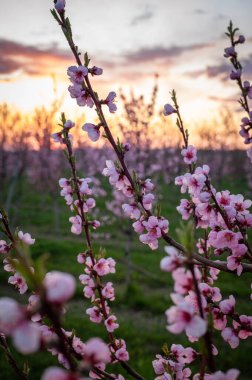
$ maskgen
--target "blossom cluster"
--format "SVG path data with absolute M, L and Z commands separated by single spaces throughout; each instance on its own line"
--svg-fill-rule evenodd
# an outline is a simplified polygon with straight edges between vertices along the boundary
M 26 293 L 28 286 L 26 281 L 22 275 L 15 269 L 15 267 L 10 261 L 8 257 L 8 254 L 12 248 L 12 243 L 8 244 L 5 240 L 1 240 L 0 243 L 0 253 L 5 255 L 6 256 L 3 261 L 4 266 L 3 267 L 6 272 L 12 273 L 13 274 L 9 277 L 8 282 L 16 287 L 21 295 L 22 294 Z M 35 243 L 35 239 L 33 239 L 29 233 L 23 233 L 22 231 L 18 231 L 17 236 L 18 241 L 21 242 L 26 245 L 32 245 Z M 34 270 L 31 266 L 30 269 L 31 271 L 35 271 Z
M 43 331 L 45 326 L 36 322 L 41 322 L 42 318 L 42 302 L 38 294 L 34 294 L 29 297 L 29 303 L 27 307 L 21 306 L 13 299 L 6 297 L 0 299 L 0 332 L 6 335 L 10 335 L 13 339 L 13 343 L 19 352 L 25 354 L 29 354 L 38 351 L 41 345 L 45 343 L 43 339 Z M 45 294 L 45 298 L 48 304 L 54 305 L 62 307 L 73 295 L 75 290 L 75 278 L 69 274 L 55 271 L 53 272 L 48 272 L 44 278 L 43 283 Z M 19 290 L 22 295 L 22 286 Z
M 203 277 L 198 267 L 194 269 L 201 299 L 200 301 L 203 309 L 204 319 L 199 316 L 199 307 L 191 271 L 186 268 L 186 260 L 172 247 L 166 247 L 165 249 L 168 255 L 161 260 L 161 269 L 167 272 L 171 272 L 174 283 L 174 292 L 171 297 L 175 305 L 169 308 L 166 312 L 167 320 L 168 324 L 167 329 L 172 333 L 177 334 L 185 331 L 190 341 L 195 341 L 206 332 L 207 324 L 207 314 L 210 313 L 213 320 L 213 326 L 216 330 L 221 331 L 222 338 L 230 344 L 231 348 L 236 348 L 239 344 L 239 339 L 246 339 L 252 335 L 252 317 L 244 315 L 239 316 L 235 309 L 235 297 L 232 295 L 227 299 L 222 300 L 222 296 L 219 288 L 213 285 L 219 273 L 219 269 L 210 268 L 207 279 Z M 231 321 L 231 327 L 227 327 L 228 319 Z
M 154 380 L 170 380 L 174 379 L 178 380 L 183 379 L 188 379 L 191 374 L 191 370 L 185 365 L 191 363 L 197 358 L 198 354 L 195 350 L 190 347 L 185 348 L 181 345 L 172 344 L 172 345 L 169 351 L 166 355 L 156 355 L 156 359 L 152 363 L 154 370 L 155 374 L 158 375 Z
M 106 166 L 103 171 L 103 175 L 110 178 L 109 179 L 110 184 L 123 193 L 126 197 L 130 199 L 130 203 L 124 203 L 122 206 L 124 212 L 130 219 L 137 220 L 133 223 L 133 227 L 136 233 L 140 235 L 139 238 L 142 243 L 147 245 L 153 250 L 158 248 L 158 239 L 162 237 L 162 234 L 168 232 L 169 222 L 164 217 L 151 215 L 151 212 L 155 198 L 151 191 L 153 190 L 154 186 L 150 178 L 143 181 L 138 181 L 139 192 L 138 199 L 136 199 L 135 190 L 128 178 L 122 171 L 119 166 L 110 160 L 106 160 Z M 144 213 L 142 213 L 138 203 L 140 202 Z
M 190 347 L 186 347 L 186 348 L 179 344 L 173 344 L 169 350 L 165 348 L 164 350 L 165 354 L 161 355 L 160 354 L 156 355 L 156 359 L 152 363 L 154 371 L 157 376 L 154 380 L 184 380 L 192 378 L 193 380 L 198 380 L 202 378 L 201 374 L 197 373 L 192 377 L 192 372 L 190 368 L 185 366 L 196 360 L 199 355 L 200 354 Z M 221 371 L 216 372 L 211 374 L 205 373 L 203 378 L 206 380 L 236 380 L 239 375 L 239 371 L 235 369 L 230 369 L 226 374 Z
M 230 79 L 236 81 L 241 91 L 241 97 L 239 102 L 242 107 L 247 114 L 248 115 L 241 119 L 240 132 L 241 137 L 243 137 L 245 144 L 252 144 L 252 112 L 250 109 L 249 102 L 252 98 L 252 86 L 248 80 L 242 81 L 242 73 L 243 69 L 241 64 L 238 59 L 238 55 L 236 50 L 236 46 L 245 42 L 245 38 L 242 34 L 237 37 L 238 28 L 233 28 L 232 22 L 230 22 L 226 35 L 228 36 L 230 40 L 231 46 L 224 49 L 224 57 L 230 60 L 233 68 L 230 74 Z M 252 163 L 252 148 L 247 149 L 247 154 Z
M 180 205 L 176 208 L 181 215 L 183 220 L 187 220 L 193 215 L 197 228 L 210 229 L 206 242 L 204 242 L 208 249 L 213 246 L 215 255 L 220 256 L 225 252 L 228 253 L 227 262 L 227 266 L 229 270 L 236 271 L 239 276 L 243 270 L 242 261 L 250 255 L 246 237 L 247 229 L 252 228 L 252 214 L 248 211 L 252 204 L 252 200 L 247 200 L 240 194 L 234 195 L 227 190 L 221 191 L 217 191 L 210 182 L 209 174 L 210 168 L 206 164 L 201 167 L 196 167 L 194 171 L 175 178 L 175 184 L 181 187 L 181 193 L 189 193 L 191 200 L 181 198 Z
M 174 283 L 174 293 L 170 294 L 175 306 L 170 307 L 166 312 L 167 322 L 168 324 L 167 329 L 174 334 L 178 334 L 185 331 L 189 339 L 194 341 L 204 335 L 207 329 L 207 323 L 203 316 L 199 316 L 199 309 L 192 272 L 182 267 L 185 259 L 179 256 L 177 250 L 172 247 L 166 247 L 166 251 L 169 256 L 161 260 L 161 269 L 167 272 L 171 272 Z M 198 282 L 201 280 L 201 273 L 196 267 L 193 271 Z M 219 294 L 215 294 L 215 288 L 211 293 L 211 289 L 209 289 L 209 294 L 213 293 L 215 300 L 219 298 Z
M 86 309 L 86 313 L 89 317 L 91 322 L 96 323 L 103 323 L 109 334 L 113 334 L 118 327 L 117 318 L 112 312 L 108 302 L 115 301 L 115 294 L 113 284 L 111 281 L 103 283 L 102 278 L 107 275 L 115 272 L 115 267 L 116 263 L 114 259 L 101 257 L 95 258 L 91 248 L 85 252 L 78 255 L 77 261 L 84 266 L 84 274 L 80 275 L 79 279 L 84 287 L 84 296 L 92 302 L 92 307 Z M 61 188 L 61 195 L 75 215 L 68 219 L 72 223 L 71 232 L 77 235 L 81 234 L 85 228 L 90 226 L 95 229 L 100 226 L 100 222 L 96 220 L 88 220 L 87 215 L 91 209 L 95 207 L 95 200 L 91 197 L 92 193 L 90 186 L 92 178 L 84 178 L 80 179 L 75 176 L 69 179 L 62 178 L 58 181 Z M 109 350 L 111 354 L 111 359 L 113 363 L 119 361 L 124 362 L 129 360 L 129 355 L 126 348 L 126 344 L 124 340 L 113 337 L 109 346 Z M 105 370 L 106 364 L 105 362 L 96 363 L 96 367 L 101 370 Z M 71 146 L 71 140 L 63 140 L 70 152 L 69 143 Z M 96 378 L 96 375 L 91 371 L 88 376 Z M 62 127 L 66 129 L 66 122 Z

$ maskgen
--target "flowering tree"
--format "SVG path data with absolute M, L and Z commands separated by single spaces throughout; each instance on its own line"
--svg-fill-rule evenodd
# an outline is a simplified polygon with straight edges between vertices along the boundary
M 183 141 L 182 156 L 187 169 L 185 174 L 176 178 L 175 182 L 189 198 L 182 199 L 177 209 L 183 220 L 188 221 L 178 232 L 178 242 L 169 233 L 169 221 L 161 212 L 160 205 L 155 205 L 152 180 L 141 177 L 136 171 L 129 170 L 126 163 L 128 151 L 125 144 L 114 138 L 105 117 L 105 106 L 113 114 L 116 110 L 116 93 L 111 91 L 105 99 L 100 99 L 91 82 L 91 77 L 102 74 L 102 69 L 91 65 L 87 52 L 83 62 L 79 51 L 73 40 L 70 22 L 65 13 L 65 0 L 56 0 L 52 15 L 60 25 L 78 66 L 70 66 L 67 71 L 70 81 L 69 92 L 79 106 L 94 107 L 99 120 L 98 124 L 84 123 L 83 129 L 92 141 L 100 140 L 102 133 L 111 145 L 116 156 L 116 161 L 107 160 L 103 173 L 115 190 L 123 194 L 127 199 L 123 209 L 128 218 L 133 221 L 132 227 L 139 236 L 139 241 L 153 250 L 158 249 L 161 238 L 167 243 L 166 255 L 161 261 L 161 270 L 171 273 L 175 288 L 170 297 L 174 304 L 166 311 L 167 329 L 175 335 L 184 332 L 190 343 L 201 342 L 196 348 L 172 344 L 170 348 L 164 346 L 162 352 L 152 361 L 157 380 L 187 379 L 236 380 L 239 374 L 238 369 L 230 369 L 226 374 L 216 369 L 214 357 L 219 353 L 213 342 L 213 330 L 219 330 L 223 339 L 233 348 L 238 348 L 240 339 L 246 339 L 252 335 L 252 317 L 236 313 L 236 300 L 232 294 L 226 299 L 222 298 L 221 290 L 214 283 L 223 270 L 233 276 L 242 276 L 244 272 L 252 272 L 252 251 L 248 239 L 248 229 L 252 227 L 252 216 L 249 211 L 252 202 L 241 195 L 232 194 L 227 190 L 217 191 L 212 184 L 209 165 L 197 166 L 197 149 L 189 143 L 189 134 L 183 123 L 175 91 L 171 93 L 172 103 L 164 105 L 164 116 L 174 115 Z M 43 372 L 42 379 L 79 380 L 88 372 L 91 378 L 122 380 L 127 377 L 143 380 L 143 376 L 132 367 L 125 340 L 117 332 L 119 322 L 112 307 L 115 296 L 114 283 L 105 280 L 107 275 L 115 273 L 116 263 L 113 258 L 104 256 L 102 251 L 96 252 L 92 240 L 92 230 L 99 228 L 100 222 L 94 219 L 91 212 L 96 203 L 92 193 L 92 178 L 79 178 L 76 168 L 76 159 L 72 143 L 71 129 L 76 125 L 62 113 L 59 130 L 52 136 L 55 141 L 63 145 L 71 173 L 69 178 L 60 178 L 61 194 L 73 215 L 69 218 L 72 233 L 83 236 L 85 244 L 76 258 L 83 269 L 80 281 L 84 288 L 84 295 L 90 302 L 90 307 L 85 310 L 91 322 L 103 325 L 107 333 L 107 342 L 94 338 L 84 343 L 73 331 L 67 331 L 63 328 L 62 319 L 66 304 L 74 294 L 76 285 L 74 276 L 56 271 L 46 272 L 43 257 L 33 261 L 28 250 L 35 242 L 31 235 L 20 230 L 12 231 L 5 211 L 1 209 L 1 229 L 7 240 L 0 240 L 0 251 L 4 258 L 4 269 L 11 274 L 9 281 L 23 294 L 29 289 L 32 293 L 26 306 L 20 304 L 8 297 L 0 298 L 0 342 L 10 363 L 20 379 L 28 379 L 28 371 L 19 367 L 11 353 L 6 338 L 10 337 L 15 348 L 24 355 L 41 350 L 47 350 L 58 357 L 58 361 L 63 367 L 49 367 Z M 237 30 L 230 25 L 228 31 L 232 46 L 225 51 L 225 56 L 230 57 L 235 69 L 231 74 L 231 79 L 236 79 L 242 91 L 241 106 L 249 113 L 247 98 L 250 93 L 250 85 L 242 86 L 241 81 L 241 68 L 234 49 L 237 44 L 245 42 L 243 36 L 236 37 Z M 250 119 L 243 121 L 242 133 L 246 133 L 246 142 L 250 142 Z M 194 362 L 198 367 L 194 375 L 188 365 Z

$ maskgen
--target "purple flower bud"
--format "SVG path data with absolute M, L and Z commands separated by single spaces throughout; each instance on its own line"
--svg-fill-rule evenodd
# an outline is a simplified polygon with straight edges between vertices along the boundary
M 225 52 L 224 57 L 228 58 L 231 57 L 236 57 L 237 53 L 235 51 L 234 47 L 227 47 L 229 48 L 225 48 L 224 51 Z
M 171 113 L 176 113 L 176 111 L 170 104 L 166 104 L 165 103 L 164 108 L 163 114 L 166 116 L 173 114 Z
M 230 79 L 232 80 L 236 80 L 240 78 L 241 74 L 241 69 L 237 69 L 236 71 L 232 70 L 230 74 Z
M 55 9 L 60 13 L 64 12 L 65 6 L 66 5 L 65 0 L 59 0 L 55 1 Z
M 240 35 L 237 42 L 243 44 L 245 41 L 245 37 L 242 35 Z

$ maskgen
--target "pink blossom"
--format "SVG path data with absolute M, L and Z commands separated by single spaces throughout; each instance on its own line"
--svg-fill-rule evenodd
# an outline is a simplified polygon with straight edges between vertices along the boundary
M 160 375 L 164 373 L 165 371 L 165 367 L 167 366 L 168 362 L 168 361 L 164 359 L 161 355 L 156 355 L 156 359 L 152 361 L 153 369 L 154 367 L 155 374 Z
M 151 179 L 147 178 L 149 179 L 147 179 L 143 182 L 141 186 L 142 188 L 143 193 L 146 193 L 148 191 L 152 191 L 154 189 L 154 185 L 151 181 Z
M 101 223 L 97 220 L 93 220 L 91 223 L 91 227 L 92 226 L 94 230 L 100 227 Z
M 221 334 L 224 340 L 230 344 L 231 348 L 237 348 L 239 345 L 239 339 L 236 332 L 232 329 L 228 327 L 226 327 L 222 332 Z
M 91 369 L 89 372 L 89 378 L 94 379 L 98 379 L 100 380 L 101 378 L 101 376 L 99 375 Z M 107 366 L 103 363 L 97 363 L 95 366 L 96 369 L 101 369 L 99 370 L 104 371 L 106 367 Z
M 117 110 L 117 107 L 115 103 L 114 102 L 116 97 L 116 93 L 113 91 L 109 93 L 105 101 L 104 102 L 108 107 L 110 112 L 113 113 Z
M 182 219 L 184 220 L 188 220 L 190 217 L 193 211 L 193 206 L 191 202 L 186 199 L 181 199 L 180 201 L 180 205 L 177 207 L 176 208 L 178 212 L 182 215 Z
M 234 233 L 233 231 L 229 230 L 225 229 L 227 230 L 222 230 L 217 233 L 217 235 L 215 243 L 215 247 L 218 248 L 228 248 L 232 249 L 236 247 L 238 244 L 240 237 L 240 233 Z
M 204 164 L 202 167 L 197 167 L 195 170 L 195 174 L 202 174 L 206 176 L 208 175 L 210 171 L 210 167 L 209 166 Z
M 28 302 L 27 310 L 32 313 L 31 319 L 33 322 L 37 322 L 41 321 L 41 316 L 37 311 L 39 310 L 40 306 L 40 298 L 38 295 L 34 294 L 33 294 L 29 297 Z
M 144 227 L 142 223 L 142 220 L 141 220 L 134 222 L 132 225 L 134 229 L 134 231 L 138 234 L 142 234 L 140 233 L 144 232 Z
M 111 273 L 115 273 L 115 261 L 111 258 L 106 259 L 102 258 L 97 261 L 93 268 L 97 273 L 99 276 L 103 276 L 108 274 Z
M 84 287 L 84 294 L 86 298 L 91 298 L 93 301 L 95 298 L 95 292 L 96 286 L 93 280 L 93 279 L 90 278 L 87 286 Z
M 89 308 L 86 310 L 86 314 L 89 315 L 90 320 L 94 323 L 101 323 L 103 317 L 102 316 L 100 309 L 97 306 L 93 306 L 95 307 Z
M 239 370 L 235 369 L 229 369 L 226 374 L 220 371 L 218 371 L 210 375 L 208 375 L 207 380 L 237 380 L 238 377 L 240 373 Z
M 132 219 L 139 219 L 141 214 L 139 209 L 138 208 L 136 204 L 123 204 L 122 206 L 123 210 L 127 216 L 131 218 Z
M 233 321 L 233 325 L 236 327 L 240 327 L 240 332 L 239 330 L 238 337 L 241 339 L 246 339 L 250 336 L 252 336 L 252 316 L 240 315 L 239 320 L 240 318 L 241 325 L 235 321 Z
M 91 178 L 85 178 L 80 180 L 81 184 L 79 189 L 80 189 L 81 194 L 86 195 L 90 195 L 92 194 L 92 190 L 89 188 L 89 184 L 92 182 Z
M 8 282 L 9 283 L 15 286 L 18 290 L 20 294 L 24 294 L 27 291 L 28 287 L 26 282 L 24 278 L 17 272 L 14 275 L 9 277 Z
M 65 370 L 61 368 L 57 367 L 48 367 L 44 372 L 41 378 L 41 380 L 70 380 L 69 377 L 69 373 Z
M 156 250 L 158 247 L 158 242 L 157 238 L 155 238 L 152 236 L 148 234 L 142 234 L 141 236 L 140 234 L 139 240 L 144 244 L 150 245 L 149 246 L 152 250 Z
M 91 97 L 87 91 L 83 90 L 82 89 L 80 96 L 79 95 L 76 99 L 78 105 L 82 107 L 83 106 L 89 106 L 87 107 L 92 108 L 94 104 L 92 97 Z
M 197 160 L 197 150 L 194 146 L 190 145 L 189 146 L 181 151 L 181 153 L 184 158 L 184 162 L 189 165 L 196 162 Z
M 223 314 L 233 314 L 234 312 L 235 303 L 236 303 L 235 299 L 233 295 L 230 295 L 228 299 L 221 301 L 219 305 L 221 310 Z
M 143 196 L 143 207 L 144 205 L 145 210 L 151 210 L 153 201 L 154 201 L 154 197 L 155 198 L 153 194 L 150 193 Z
M 228 256 L 227 261 L 227 267 L 228 269 L 233 271 L 235 270 L 237 271 L 237 275 L 240 276 L 243 270 L 242 261 L 243 255 L 242 255 L 238 252 L 234 252 L 232 255 Z
M 173 107 L 169 104 L 165 104 L 164 106 L 164 110 L 163 112 L 164 116 L 168 116 L 172 114 L 172 113 L 176 113 L 176 111 L 174 107 Z
M 75 291 L 76 282 L 73 276 L 68 273 L 65 273 L 56 271 L 52 271 L 47 273 L 43 281 L 46 291 L 46 297 L 49 302 L 57 304 L 61 304 L 67 302 L 73 295 Z
M 5 258 L 3 261 L 4 266 L 4 270 L 7 272 L 13 272 L 14 274 L 15 270 L 15 269 L 8 259 L 9 258 Z
M 216 287 L 212 287 L 209 285 L 205 283 L 200 283 L 199 286 L 199 288 L 201 292 L 204 297 L 209 298 L 214 302 L 218 302 L 220 301 L 222 297 L 220 291 L 220 289 Z
M 161 219 L 160 219 L 155 216 L 150 216 L 147 221 L 143 221 L 142 223 L 148 232 L 149 236 L 153 238 L 160 238 L 162 234 L 161 225 Z M 167 223 L 167 228 L 164 224 L 164 229 L 167 230 L 168 226 L 168 221 L 166 221 Z
M 8 297 L 2 297 L 4 298 L 0 298 L 0 332 L 1 332 L 5 334 L 10 334 L 18 325 L 24 318 L 24 315 L 22 310 L 16 301 Z
M 102 290 L 102 293 L 103 297 L 112 301 L 114 301 L 115 297 L 114 287 L 113 286 L 112 282 L 108 282 L 104 287 Z
M 93 75 L 102 75 L 103 71 L 103 69 L 95 66 L 94 66 L 90 69 L 89 70 L 90 74 Z
M 122 347 L 117 350 L 116 349 L 115 356 L 118 359 L 116 360 L 123 361 L 128 361 L 129 359 L 129 354 L 126 349 L 125 347 Z
M 52 332 L 54 331 L 46 325 L 39 325 L 40 331 L 40 336 L 42 344 L 50 345 L 53 341 L 54 343 L 58 341 L 58 337 L 57 337 L 56 333 Z
M 199 194 L 199 198 L 200 202 L 204 203 L 208 203 L 211 197 L 211 194 L 209 192 L 205 191 L 204 191 Z
M 59 181 L 59 186 L 63 188 L 69 186 L 69 180 L 68 180 L 65 178 L 60 178 Z
M 174 334 L 178 334 L 185 330 L 186 334 L 193 337 L 198 338 L 202 336 L 206 332 L 207 326 L 207 322 L 197 315 L 194 314 L 194 309 L 192 305 L 184 301 L 175 306 L 170 307 L 166 312 L 167 319 L 168 323 L 167 329 Z
M 120 324 L 116 323 L 117 317 L 113 315 L 110 315 L 105 321 L 104 323 L 108 332 L 112 332 L 120 326 L 118 325 Z
M 30 234 L 28 233 L 24 233 L 21 231 L 19 231 L 18 234 L 19 239 L 23 241 L 25 244 L 29 245 L 33 245 L 35 243 L 35 239 L 32 239 Z
M 87 213 L 90 209 L 94 208 L 96 204 L 95 199 L 91 198 L 86 199 L 83 203 L 83 209 L 84 213 Z
M 172 276 L 175 282 L 174 288 L 177 293 L 181 294 L 185 294 L 192 289 L 193 289 L 193 280 L 192 275 L 190 271 L 183 267 L 181 267 L 173 271 Z M 200 280 L 200 275 L 199 271 L 194 270 L 196 275 Z
M 6 241 L 2 240 L 0 240 L 0 253 L 5 254 L 9 252 L 10 248 L 10 247 L 7 243 Z
M 170 350 L 172 354 L 178 362 L 184 364 L 188 364 L 195 360 L 197 356 L 197 354 L 195 350 L 189 347 L 185 348 L 182 345 L 178 344 L 172 344 L 171 349 L 172 350 Z
M 85 123 L 82 127 L 82 129 L 88 133 L 88 137 L 89 137 L 91 141 L 95 142 L 96 141 L 100 138 L 100 127 L 91 123 Z
M 79 253 L 77 257 L 77 262 L 81 264 L 84 264 L 86 260 L 86 254 L 84 253 Z
M 69 130 L 75 126 L 75 123 L 70 120 L 67 120 L 64 125 L 64 128 L 68 130 Z
M 86 75 L 88 74 L 88 69 L 84 66 L 78 66 L 80 67 L 74 66 L 70 66 L 67 71 L 67 73 L 69 77 L 72 82 L 78 84 L 82 84 Z
M 214 321 L 214 328 L 217 330 L 223 330 L 226 326 L 227 322 L 227 318 L 218 308 L 214 308 L 212 311 L 212 313 Z
M 115 185 L 117 182 L 119 178 L 119 175 L 115 167 L 114 162 L 110 160 L 106 160 L 106 165 L 107 167 L 103 169 L 103 170 L 102 174 L 109 177 L 109 181 L 111 185 Z
M 82 342 L 78 337 L 74 336 L 72 342 L 72 346 L 76 353 L 81 354 L 79 355 L 84 355 L 85 349 L 85 343 Z
M 93 364 L 102 363 L 108 363 L 111 361 L 111 357 L 110 352 L 108 347 L 101 339 L 97 338 L 93 338 L 86 342 L 84 353 L 85 353 L 85 360 L 89 362 L 93 365 Z
M 58 132 L 51 134 L 51 138 L 52 138 L 54 142 L 62 144 L 64 143 L 64 141 L 63 137 L 62 132 Z
M 235 209 L 238 213 L 243 214 L 248 214 L 249 212 L 247 209 L 251 207 L 252 203 L 252 201 L 250 200 L 244 200 L 244 199 L 243 195 L 239 194 L 237 195 L 232 195 L 231 198 L 231 204 Z
M 189 193 L 193 196 L 198 196 L 205 184 L 206 178 L 204 174 L 194 174 L 190 176 L 188 176 L 188 189 Z
M 184 296 L 184 301 L 185 301 L 192 305 L 194 309 L 195 313 L 199 314 L 199 310 L 198 299 L 196 293 L 192 290 L 191 289 L 185 297 Z M 201 302 L 203 311 L 205 311 L 207 308 L 207 302 L 204 296 L 202 294 L 201 296 Z
M 82 93 L 83 93 L 83 89 L 81 84 L 78 84 L 74 83 L 73 85 L 68 87 L 68 91 L 69 91 L 71 97 L 73 98 L 77 98 L 81 97 Z
M 160 264 L 160 268 L 164 271 L 168 272 L 172 272 L 180 266 L 183 262 L 183 258 L 179 256 L 177 251 L 174 247 L 170 246 L 166 247 L 165 246 L 165 250 L 168 255 L 168 257 L 164 257 L 161 261 Z
M 84 285 L 89 285 L 90 287 L 90 281 L 93 285 L 94 282 L 92 278 L 91 279 L 90 275 L 86 274 L 81 274 L 79 277 L 80 282 Z
M 218 279 L 218 275 L 220 272 L 221 271 L 216 268 L 211 268 L 210 267 L 209 272 L 210 277 L 208 277 L 209 283 L 213 284 L 214 281 Z
M 28 321 L 24 321 L 16 328 L 12 334 L 13 342 L 14 345 L 19 352 L 23 354 L 30 354 L 38 351 L 40 347 L 41 335 L 39 325 L 33 322 Z
M 80 216 L 78 215 L 76 216 L 70 217 L 69 220 L 72 224 L 71 231 L 72 233 L 77 235 L 81 234 L 82 230 L 82 221 Z

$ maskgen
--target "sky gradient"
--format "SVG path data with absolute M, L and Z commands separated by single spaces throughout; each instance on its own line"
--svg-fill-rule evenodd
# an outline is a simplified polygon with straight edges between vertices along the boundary
M 159 73 L 159 92 L 158 101 L 159 105 L 169 102 L 169 92 L 174 88 L 177 92 L 186 119 L 191 120 L 206 119 L 224 105 L 236 110 L 238 106 L 236 102 L 237 92 L 235 84 L 227 80 L 230 68 L 223 55 L 223 50 L 228 44 L 224 34 L 230 19 L 238 26 L 247 39 L 246 44 L 238 48 L 243 61 L 247 80 L 252 76 L 252 37 L 251 24 L 252 0 L 204 0 L 181 0 L 177 1 L 163 0 L 68 0 L 66 11 L 71 20 L 76 43 L 82 52 L 88 51 L 94 65 L 104 68 L 104 76 L 94 79 L 95 85 L 103 97 L 108 91 L 122 88 L 126 93 L 131 90 L 149 96 L 154 82 L 154 74 Z M 16 0 L 0 0 L 1 9 L 0 40 L 0 102 L 7 102 L 27 113 L 37 105 L 49 105 L 54 96 L 53 89 L 56 82 L 58 96 L 64 95 L 64 108 L 73 115 L 78 110 L 74 101 L 67 96 L 68 81 L 65 69 L 74 62 L 60 29 L 48 10 L 52 7 L 52 1 Z

